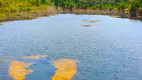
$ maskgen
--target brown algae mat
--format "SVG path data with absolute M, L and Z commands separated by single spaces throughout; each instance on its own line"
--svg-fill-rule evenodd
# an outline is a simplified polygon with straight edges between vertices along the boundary
M 101 22 L 98 20 L 83 20 L 90 23 L 97 22 Z

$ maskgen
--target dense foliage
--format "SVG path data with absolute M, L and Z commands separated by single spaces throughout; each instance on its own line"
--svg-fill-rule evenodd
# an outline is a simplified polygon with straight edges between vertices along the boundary
M 48 5 L 52 5 L 52 2 L 49 0 L 0 0 L 0 12 L 5 11 L 9 11 L 7 12 L 11 11 L 9 12 L 22 11 L 29 11 L 35 9 L 40 8 L 40 9 L 48 7 L 46 6 Z
M 92 9 L 97 10 L 95 9 L 104 10 L 111 10 L 109 11 L 114 10 L 121 11 L 129 13 L 133 16 L 136 16 L 136 12 L 137 13 L 140 15 L 142 15 L 142 0 L 51 0 L 54 2 L 55 6 L 58 6 L 63 7 L 63 8 L 72 10 L 73 9 Z
M 21 12 L 25 11 L 26 13 L 26 11 L 39 10 L 45 9 L 49 6 L 53 5 L 57 7 L 61 7 L 61 8 L 69 10 L 78 9 L 83 9 L 100 10 L 118 11 L 125 13 L 127 13 L 131 15 L 132 17 L 138 15 L 142 16 L 142 0 L 0 0 L 0 13 L 5 12 L 11 12 L 9 13 L 16 12 Z

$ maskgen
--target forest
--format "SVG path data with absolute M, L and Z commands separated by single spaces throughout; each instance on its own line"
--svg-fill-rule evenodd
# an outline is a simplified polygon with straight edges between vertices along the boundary
M 52 0 L 53 3 L 54 1 L 54 5 L 57 6 L 63 7 L 63 8 L 71 10 L 76 9 L 84 9 L 99 10 L 103 10 L 116 11 L 120 11 L 124 13 L 130 14 L 131 17 L 136 17 L 137 15 L 142 16 L 142 0 Z
M 91 10 L 102 10 L 117 11 L 125 13 L 130 15 L 131 17 L 142 16 L 142 0 L 0 0 L 0 18 L 4 17 L 6 13 L 18 13 L 22 12 L 39 11 L 46 10 L 50 7 L 54 7 L 57 8 L 59 7 L 63 9 L 64 10 L 69 10 L 71 11 L 75 9 L 78 10 L 76 9 Z

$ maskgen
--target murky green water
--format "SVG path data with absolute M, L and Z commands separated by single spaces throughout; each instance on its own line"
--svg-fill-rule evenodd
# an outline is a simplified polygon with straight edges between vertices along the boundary
M 1 25 L 0 26 L 0 80 L 12 80 L 8 73 L 9 63 L 17 59 L 22 56 L 39 55 L 43 55 L 48 54 L 51 61 L 63 58 L 73 59 L 78 61 L 77 66 L 77 72 L 72 80 L 142 80 L 142 22 L 140 21 L 125 19 L 118 18 L 114 18 L 109 16 L 95 15 L 84 15 L 64 14 L 59 14 L 59 15 L 48 17 L 41 18 L 33 20 L 17 21 L 7 22 Z M 85 22 L 84 20 L 100 20 L 100 22 L 92 23 Z M 89 27 L 85 27 L 80 25 L 90 25 Z M 47 80 L 42 78 L 37 79 L 40 80 Z M 26 80 L 32 80 L 31 78 Z

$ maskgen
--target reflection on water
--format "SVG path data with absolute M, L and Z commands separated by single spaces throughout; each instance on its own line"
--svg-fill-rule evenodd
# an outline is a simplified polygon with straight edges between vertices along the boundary
M 52 80 L 71 80 L 71 79 L 74 75 L 76 72 L 76 62 L 75 60 L 67 59 L 60 59 L 52 62 L 52 64 L 50 64 L 49 59 L 48 60 L 47 55 L 37 55 L 35 56 L 25 56 L 19 59 L 19 61 L 14 61 L 10 64 L 9 71 L 10 76 L 15 80 L 33 80 L 31 79 L 38 80 L 48 80 L 52 78 Z

